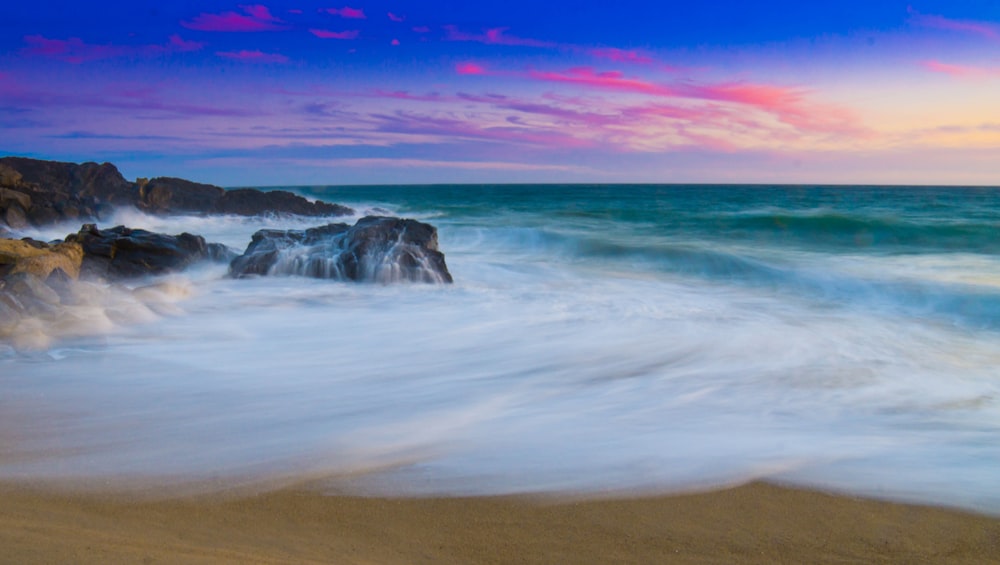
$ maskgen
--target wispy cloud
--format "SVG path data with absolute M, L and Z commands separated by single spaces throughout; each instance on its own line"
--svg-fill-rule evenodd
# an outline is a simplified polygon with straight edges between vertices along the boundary
M 276 31 L 289 29 L 285 22 L 273 16 L 267 7 L 260 5 L 241 5 L 242 14 L 230 11 L 219 14 L 202 13 L 191 20 L 181 22 L 182 26 L 192 30 L 214 32 L 245 32 Z
M 241 50 L 239 51 L 224 51 L 216 52 L 216 55 L 228 59 L 254 63 L 285 63 L 289 62 L 289 58 L 284 55 L 273 53 L 265 53 L 259 50 Z
M 350 7 L 344 7 L 342 8 L 328 8 L 321 10 L 327 13 L 349 19 L 366 19 L 367 17 L 362 9 Z
M 325 39 L 351 40 L 355 39 L 359 36 L 360 32 L 359 30 L 354 30 L 340 31 L 338 32 L 320 29 L 309 29 L 310 33 L 317 37 Z
M 445 139 L 468 139 L 532 145 L 550 148 L 558 147 L 567 148 L 590 147 L 594 145 L 590 140 L 573 136 L 555 129 L 512 127 L 495 122 L 479 121 L 466 117 L 435 116 L 403 111 L 397 111 L 391 114 L 372 114 L 368 117 L 375 122 L 377 132 L 426 136 L 433 136 Z
M 587 51 L 590 55 L 597 58 L 606 59 L 619 63 L 650 64 L 654 62 L 653 58 L 643 52 L 636 50 L 626 50 L 615 48 L 594 48 Z
M 938 15 L 927 15 L 919 13 L 911 8 L 910 11 L 911 16 L 910 21 L 915 24 L 921 26 L 977 35 L 994 40 L 1000 40 L 1000 24 L 995 22 L 957 19 L 953 19 Z
M 650 82 L 635 78 L 629 78 L 619 71 L 605 71 L 599 72 L 590 67 L 577 67 L 564 71 L 543 71 L 533 70 L 528 72 L 526 76 L 537 80 L 551 82 L 566 83 L 630 93 L 647 94 L 663 96 L 679 96 L 678 90 L 669 86 Z
M 634 49 L 623 49 L 612 47 L 596 47 L 531 38 L 520 37 L 508 33 L 509 27 L 496 27 L 487 29 L 481 33 L 472 33 L 464 31 L 453 25 L 445 25 L 444 29 L 446 33 L 444 39 L 448 41 L 458 41 L 475 42 L 492 45 L 532 47 L 544 49 L 551 49 L 588 55 L 595 58 L 609 60 L 620 63 L 647 65 L 655 63 L 655 59 L 647 53 Z M 663 66 L 669 68 L 668 64 Z
M 453 25 L 444 26 L 446 33 L 445 40 L 450 41 L 464 41 L 477 42 L 492 45 L 523 46 L 545 48 L 554 48 L 560 45 L 555 42 L 519 37 L 506 34 L 508 28 L 502 27 L 488 29 L 484 33 L 478 34 L 463 32 Z
M 977 79 L 1000 78 L 1000 69 L 973 66 L 949 64 L 940 62 L 935 60 L 923 61 L 922 65 L 927 69 L 934 72 L 946 74 L 956 78 L 967 79 Z
M 442 160 L 403 158 L 351 158 L 347 159 L 326 159 L 314 164 L 330 166 L 371 167 L 418 168 L 430 168 L 476 170 L 535 171 L 582 171 L 586 168 L 574 165 L 548 164 L 537 164 L 518 162 Z
M 752 108 L 800 131 L 832 135 L 862 135 L 863 131 L 856 118 L 846 109 L 809 101 L 809 92 L 801 88 L 744 82 L 698 84 L 690 82 L 662 83 L 627 76 L 619 71 L 598 71 L 590 67 L 579 67 L 558 71 L 529 70 L 525 72 L 511 72 L 491 71 L 472 63 L 463 63 L 456 67 L 457 74 L 502 75 L 513 76 L 545 82 L 576 86 L 588 90 L 605 91 L 657 98 L 731 104 Z M 743 120 L 742 124 L 752 128 L 758 126 Z
M 78 38 L 60 39 L 52 39 L 39 35 L 34 35 L 23 38 L 27 46 L 21 52 L 26 55 L 48 57 L 75 64 L 98 60 L 125 57 L 148 56 L 154 56 L 166 54 L 196 51 L 204 47 L 203 43 L 185 40 L 177 35 L 171 35 L 168 43 L 161 45 L 141 45 L 137 46 L 105 44 L 101 45 L 87 43 Z
M 388 12 L 387 15 L 389 19 L 390 20 L 394 22 L 401 22 L 405 21 L 405 17 L 400 15 L 398 15 L 392 12 Z

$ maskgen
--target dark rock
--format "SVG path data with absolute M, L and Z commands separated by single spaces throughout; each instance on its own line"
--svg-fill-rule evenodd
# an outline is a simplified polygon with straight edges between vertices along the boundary
M 287 191 L 262 191 L 254 189 L 234 189 L 226 191 L 217 205 L 216 211 L 220 213 L 249 216 L 271 213 L 286 214 L 292 214 L 304 216 L 326 216 L 349 215 L 355 213 L 352 209 L 344 206 L 317 201 L 310 201 L 300 196 Z
M 107 163 L 99 164 L 91 162 L 80 164 L 40 160 L 18 157 L 2 157 L 0 162 L 20 174 L 22 183 L 37 185 L 42 192 L 51 192 L 83 197 L 89 196 L 115 204 L 133 204 L 137 199 L 137 191 L 134 184 L 126 180 L 113 164 Z
M 223 244 L 217 243 L 206 243 L 207 257 L 210 261 L 218 263 L 230 263 L 239 255 L 228 247 Z
M 451 283 L 452 279 L 445 263 L 444 255 L 438 250 L 437 231 L 433 226 L 413 220 L 378 216 L 361 218 L 353 227 L 340 223 L 303 230 L 261 230 L 255 233 L 245 252 L 231 263 L 230 274 L 235 277 L 254 275 L 298 275 L 341 280 L 387 282 L 405 281 L 437 283 Z
M 94 224 L 87 224 L 76 234 L 68 235 L 65 241 L 79 243 L 84 252 L 82 272 L 91 275 L 114 278 L 126 278 L 160 274 L 181 270 L 195 263 L 213 257 L 203 237 L 186 233 L 172 236 L 121 226 L 100 231 Z
M 146 182 L 140 190 L 140 197 L 137 205 L 142 210 L 156 214 L 183 213 L 201 213 L 214 211 L 217 203 L 222 197 L 225 192 L 222 188 L 212 185 L 197 183 L 178 178 L 160 177 Z
M 0 164 L 0 222 L 19 229 L 29 224 L 42 225 L 63 221 L 81 219 L 95 220 L 109 217 L 115 206 L 132 206 L 153 214 L 235 214 L 239 215 L 292 214 L 307 216 L 353 215 L 353 210 L 343 206 L 310 200 L 286 191 L 262 191 L 254 189 L 239 189 L 227 191 L 219 187 L 175 178 L 161 177 L 134 183 L 127 181 L 112 164 L 54 162 L 18 157 L 2 157 Z

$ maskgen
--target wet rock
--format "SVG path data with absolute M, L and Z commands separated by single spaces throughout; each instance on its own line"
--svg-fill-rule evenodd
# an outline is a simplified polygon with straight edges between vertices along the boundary
M 51 288 L 40 278 L 30 273 L 21 272 L 10 274 L 4 277 L 4 291 L 14 296 L 23 304 L 39 303 L 52 306 L 60 304 L 61 300 L 57 292 Z M 32 310 L 29 305 L 26 310 Z
M 7 299 L 7 294 L 0 288 L 0 337 L 3 337 L 14 331 L 21 318 L 21 314 L 19 310 L 11 306 Z
M 0 239 L 0 276 L 19 273 L 28 273 L 42 279 L 49 277 L 53 271 L 60 270 L 73 279 L 79 275 L 83 257 L 83 250 L 79 244 L 69 243 L 50 244 L 25 238 L 21 240 L 5 239 Z
M 438 250 L 437 231 L 433 226 L 413 220 L 378 216 L 361 218 L 353 227 L 340 223 L 302 230 L 261 230 L 255 233 L 245 253 L 231 262 L 230 275 L 236 277 L 255 275 L 296 275 L 354 281 L 391 282 L 403 281 L 437 283 L 451 283 L 452 278 L 447 268 L 443 254 Z
M 179 271 L 197 262 L 213 258 L 213 253 L 218 254 L 218 250 L 210 251 L 203 237 L 186 233 L 173 236 L 122 226 L 101 230 L 94 224 L 86 224 L 78 233 L 67 236 L 66 241 L 81 244 L 83 251 L 82 273 L 107 278 L 130 278 Z

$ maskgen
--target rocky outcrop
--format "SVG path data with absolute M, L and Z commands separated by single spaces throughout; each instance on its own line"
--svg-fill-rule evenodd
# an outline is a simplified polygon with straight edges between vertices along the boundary
M 353 210 L 343 206 L 316 201 L 312 201 L 287 191 L 262 191 L 250 188 L 227 190 L 211 185 L 198 183 L 176 178 L 161 177 L 150 180 L 142 186 L 136 206 L 145 211 L 156 214 L 203 213 L 251 216 L 270 214 L 291 214 L 305 216 L 332 216 L 354 214 Z
M 197 262 L 206 260 L 229 261 L 235 254 L 220 244 L 206 243 L 203 237 L 187 233 L 171 236 L 122 226 L 101 230 L 94 224 L 86 224 L 78 233 L 67 236 L 66 242 L 78 244 L 82 247 L 83 257 L 81 272 L 87 275 L 113 279 L 147 276 L 179 271 Z
M 56 270 L 61 270 L 71 278 L 78 278 L 83 258 L 83 249 L 78 243 L 61 243 L 52 245 L 42 242 L 26 239 L 22 240 L 0 239 L 0 277 L 21 273 L 27 273 L 43 279 L 47 278 Z
M 235 214 L 239 215 L 290 214 L 309 216 L 350 215 L 354 211 L 343 206 L 310 200 L 286 191 L 262 191 L 254 189 L 240 189 L 227 191 L 220 187 L 175 178 L 161 177 L 134 183 L 127 181 L 112 163 L 85 163 L 81 164 L 47 161 L 17 157 L 2 157 L 0 161 L 0 224 L 16 229 L 74 220 L 91 221 L 105 218 L 118 206 L 132 206 L 152 214 Z
M 350 215 L 354 214 L 354 210 L 344 206 L 318 201 L 313 202 L 291 192 L 279 190 L 269 191 L 262 191 L 254 189 L 245 188 L 226 190 L 217 204 L 215 211 L 219 213 L 248 216 L 261 215 L 270 213 L 289 214 L 304 216 L 331 216 Z
M 410 219 L 378 216 L 361 218 L 354 226 L 338 223 L 305 230 L 261 230 L 255 233 L 244 254 L 231 261 L 230 276 L 241 277 L 256 275 L 296 275 L 354 281 L 394 282 L 403 281 L 438 283 L 450 283 L 453 279 L 446 266 L 444 255 L 438 250 L 437 231 L 433 226 Z
M 224 189 L 216 186 L 198 183 L 177 178 L 161 177 L 152 179 L 142 186 L 136 206 L 144 211 L 155 214 L 193 213 L 215 211 L 216 205 L 224 193 Z

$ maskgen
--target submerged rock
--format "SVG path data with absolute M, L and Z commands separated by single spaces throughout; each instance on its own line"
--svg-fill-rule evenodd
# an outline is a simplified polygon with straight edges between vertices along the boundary
M 435 283 L 450 283 L 454 280 L 448 271 L 443 254 L 438 250 L 437 231 L 434 226 L 413 220 L 379 216 L 368 216 L 358 221 L 354 226 L 338 223 L 302 230 L 261 230 L 255 233 L 244 254 L 233 260 L 230 267 L 230 275 L 237 278 L 253 275 L 294 275 L 355 281 L 390 282 L 405 281 Z
M 203 237 L 186 233 L 173 236 L 119 226 L 101 231 L 95 224 L 85 224 L 78 233 L 67 236 L 66 241 L 82 245 L 83 255 L 82 271 L 87 274 L 113 278 L 126 278 L 162 274 L 181 270 L 197 262 L 206 260 L 229 261 L 235 254 L 220 244 L 207 244 Z

